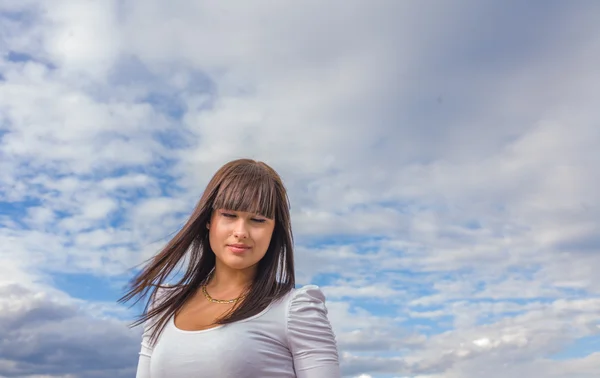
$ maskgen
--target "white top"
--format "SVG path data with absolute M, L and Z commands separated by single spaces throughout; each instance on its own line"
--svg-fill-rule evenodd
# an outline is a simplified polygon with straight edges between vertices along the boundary
M 341 376 L 335 337 L 328 319 L 325 297 L 320 289 L 314 285 L 308 285 L 298 289 L 293 289 L 281 299 L 273 303 L 260 313 L 247 319 L 209 329 L 197 331 L 185 331 L 177 328 L 174 323 L 174 315 L 170 317 L 154 348 L 149 347 L 150 334 L 148 321 L 145 325 L 136 378 L 266 378 L 270 377 L 285 378 L 337 378 Z

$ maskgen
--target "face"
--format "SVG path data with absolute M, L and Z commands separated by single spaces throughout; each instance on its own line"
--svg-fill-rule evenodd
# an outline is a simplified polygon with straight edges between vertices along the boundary
M 216 209 L 212 214 L 210 223 L 207 226 L 209 230 L 209 239 L 210 245 L 216 256 L 216 264 L 221 264 L 229 268 L 238 270 L 253 269 L 258 262 L 264 257 L 269 246 L 275 225 L 275 221 L 259 215 L 245 212 Z

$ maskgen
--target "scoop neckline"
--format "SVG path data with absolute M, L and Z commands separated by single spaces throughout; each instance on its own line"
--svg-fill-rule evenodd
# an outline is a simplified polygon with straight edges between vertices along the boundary
M 177 332 L 182 333 L 195 334 L 204 333 L 217 330 L 222 328 L 227 325 L 232 325 L 249 321 L 260 317 L 267 313 L 271 308 L 274 303 L 279 301 L 272 302 L 260 312 L 250 317 L 243 319 L 237 321 L 232 323 L 218 325 L 210 328 L 198 330 L 183 330 L 177 327 L 175 323 L 175 314 L 171 315 L 169 322 L 172 326 Z

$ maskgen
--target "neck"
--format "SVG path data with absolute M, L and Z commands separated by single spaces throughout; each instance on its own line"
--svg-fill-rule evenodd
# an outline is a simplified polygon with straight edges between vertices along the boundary
M 220 291 L 243 290 L 251 285 L 256 274 L 256 266 L 245 269 L 232 269 L 226 266 L 224 266 L 217 261 L 215 265 L 215 269 L 207 286 Z

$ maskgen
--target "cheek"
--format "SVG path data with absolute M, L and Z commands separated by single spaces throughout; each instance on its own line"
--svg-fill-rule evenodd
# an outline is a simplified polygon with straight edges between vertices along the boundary
M 217 222 L 213 224 L 213 225 L 209 230 L 209 234 L 214 238 L 221 238 L 229 236 L 232 233 L 229 225 Z
M 270 241 L 269 233 L 265 232 L 261 232 L 260 239 L 259 238 L 261 246 L 265 248 L 267 247 Z
M 273 233 L 273 230 L 267 229 L 262 229 L 260 235 L 260 243 L 262 248 L 266 250 L 270 244 Z
M 227 241 L 228 235 L 226 227 L 217 223 L 212 223 L 210 228 L 208 230 L 209 242 L 213 251 L 220 251 L 220 245 Z

